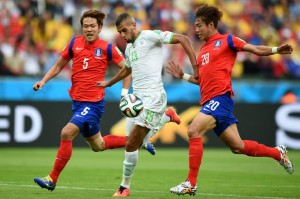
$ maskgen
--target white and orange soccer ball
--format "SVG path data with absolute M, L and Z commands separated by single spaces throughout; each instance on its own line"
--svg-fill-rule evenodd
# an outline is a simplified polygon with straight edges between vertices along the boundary
M 119 107 L 123 115 L 124 115 L 127 117 L 132 118 L 137 116 L 142 112 L 144 107 L 143 104 L 142 100 L 140 98 L 133 94 L 128 94 L 123 97 L 122 98 L 120 102 Z

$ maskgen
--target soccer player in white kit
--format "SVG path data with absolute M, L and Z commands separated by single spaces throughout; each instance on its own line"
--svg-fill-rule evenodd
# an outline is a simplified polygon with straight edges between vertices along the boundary
M 169 118 L 165 113 L 167 102 L 167 98 L 165 90 L 163 86 L 162 77 L 163 62 L 162 49 L 163 44 L 181 44 L 188 56 L 193 67 L 197 65 L 196 57 L 192 46 L 187 36 L 166 31 L 154 30 L 140 30 L 136 27 L 136 23 L 133 17 L 126 13 L 119 15 L 116 21 L 117 30 L 127 42 L 125 53 L 125 66 L 108 82 L 102 81 L 97 83 L 97 86 L 102 87 L 109 87 L 128 76 L 130 74 L 132 74 L 132 82 L 133 94 L 142 99 L 144 106 L 144 110 L 136 117 L 132 119 L 128 128 L 131 128 L 125 147 L 125 159 L 123 163 L 123 179 L 119 188 L 113 196 L 114 197 L 126 197 L 130 195 L 130 185 L 134 170 L 138 160 L 138 150 L 142 144 L 144 139 L 146 140 L 156 133 L 162 125 L 172 120 L 172 114 Z

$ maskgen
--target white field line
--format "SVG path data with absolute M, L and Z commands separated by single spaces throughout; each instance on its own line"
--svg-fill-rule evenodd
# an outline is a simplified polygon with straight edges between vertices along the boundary
M 198 197 L 199 195 L 210 196 L 216 196 L 221 198 L 224 197 L 246 198 L 268 199 L 296 199 L 298 198 L 280 197 L 275 197 L 269 196 L 271 197 L 263 196 L 252 196 L 242 195 L 228 194 L 224 194 L 206 193 L 197 193 Z M 110 191 L 114 192 L 116 190 L 114 189 L 108 189 L 96 188 L 78 187 L 60 186 L 56 188 L 63 189 L 83 190 L 100 191 Z M 12 182 L 0 182 L 0 186 L 13 187 L 17 187 L 15 186 L 22 187 L 39 188 L 38 185 L 31 185 L 19 184 Z M 149 193 L 170 193 L 167 191 L 150 191 L 144 190 L 146 191 L 137 190 L 133 190 L 130 192 Z M 299 188 L 299 186 L 278 186 L 276 187 L 287 188 Z M 260 187 L 268 187 L 263 185 Z M 259 185 L 253 185 L 256 186 L 261 186 Z M 277 186 L 272 186 L 273 188 Z

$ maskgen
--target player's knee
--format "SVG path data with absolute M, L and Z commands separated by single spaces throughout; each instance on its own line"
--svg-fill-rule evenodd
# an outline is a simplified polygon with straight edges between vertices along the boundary
M 189 138 L 193 138 L 197 136 L 197 133 L 193 131 L 188 130 L 188 132 L 187 133 Z
M 100 152 L 105 150 L 105 142 L 103 142 L 98 145 L 91 145 L 90 143 L 90 148 L 91 148 L 93 152 Z
M 104 151 L 100 149 L 101 148 L 91 147 L 92 151 L 95 152 Z
M 206 132 L 206 130 L 201 130 L 203 129 L 199 130 L 193 128 L 189 128 L 188 131 L 188 137 L 191 138 L 202 137 Z
M 91 147 L 91 150 L 94 152 L 100 152 L 106 150 L 104 148 L 96 147 Z
M 64 140 L 72 140 L 73 138 L 73 133 L 70 129 L 66 128 L 63 128 L 61 132 L 61 139 Z
M 97 152 L 106 150 L 105 149 L 105 143 L 104 141 L 100 142 L 100 143 L 94 140 L 87 140 L 89 139 L 86 140 L 92 150 L 92 151 Z
M 100 146 L 96 152 L 98 152 L 101 151 L 99 152 L 106 150 L 105 143 L 106 142 L 102 142 L 100 145 Z
M 232 153 L 237 154 L 242 154 L 243 152 L 243 148 L 239 146 L 230 146 L 230 149 Z
M 136 151 L 142 143 L 139 143 L 127 142 L 125 148 L 125 150 L 129 152 Z
M 98 152 L 97 148 L 91 147 L 89 148 L 94 152 Z

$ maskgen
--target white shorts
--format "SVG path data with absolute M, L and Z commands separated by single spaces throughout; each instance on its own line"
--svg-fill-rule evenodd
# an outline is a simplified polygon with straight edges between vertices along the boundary
M 152 136 L 161 128 L 160 121 L 162 117 L 164 114 L 167 104 L 167 98 L 166 93 L 164 89 L 159 90 L 161 91 L 150 92 L 144 93 L 146 92 L 134 92 L 134 94 L 140 98 L 143 102 L 144 108 L 143 110 L 137 117 L 133 118 L 129 118 L 127 119 L 126 130 L 126 136 L 128 136 L 131 130 L 133 124 L 134 124 L 145 127 L 151 130 L 151 135 L 150 135 L 146 137 Z

